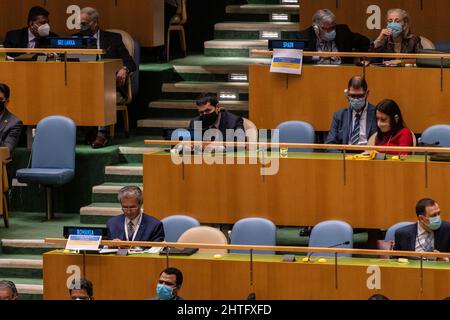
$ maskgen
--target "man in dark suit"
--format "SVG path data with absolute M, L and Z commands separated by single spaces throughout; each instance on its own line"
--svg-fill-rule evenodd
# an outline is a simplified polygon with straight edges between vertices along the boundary
M 316 12 L 312 19 L 312 26 L 298 33 L 296 38 L 308 41 L 305 51 L 332 52 L 368 52 L 370 45 L 370 40 L 366 37 L 360 34 L 352 32 L 346 24 L 336 24 L 336 17 L 329 9 L 321 9 Z M 347 63 L 352 62 L 352 59 L 342 59 L 338 57 L 333 57 L 331 58 L 320 58 L 319 63 L 327 63 L 338 64 L 343 61 Z
M 143 197 L 141 189 L 137 187 L 128 186 L 121 189 L 119 192 L 118 198 L 122 208 L 123 214 L 112 218 L 107 221 L 108 238 L 111 239 L 121 241 L 139 241 L 160 242 L 164 241 L 165 234 L 162 222 L 155 218 L 142 212 L 141 209 L 143 201 Z
M 242 130 L 240 131 L 244 136 L 243 142 L 245 139 L 245 132 L 242 118 L 229 112 L 224 109 L 222 109 L 216 95 L 211 93 L 203 93 L 196 102 L 198 113 L 199 111 L 199 116 L 190 121 L 189 130 L 193 130 L 197 127 L 202 127 L 202 136 L 205 131 L 217 129 L 221 134 L 222 141 L 226 141 L 235 139 L 234 134 L 240 134 L 236 130 Z M 212 130 L 209 132 L 212 133 L 212 139 L 204 139 L 207 140 L 219 140 Z M 227 130 L 233 130 L 228 133 L 234 132 L 227 137 Z
M 136 71 L 137 67 L 133 59 L 130 55 L 123 42 L 121 34 L 110 32 L 100 29 L 99 24 L 99 14 L 96 9 L 89 7 L 81 9 L 80 18 L 80 23 L 81 31 L 74 36 L 81 36 L 93 37 L 97 40 L 97 49 L 103 49 L 107 52 L 100 57 L 103 59 L 121 59 L 123 62 L 123 66 L 117 73 L 117 84 L 118 92 L 122 93 L 127 91 L 123 89 L 127 77 L 130 73 Z M 93 148 L 103 148 L 107 143 L 107 127 L 98 127 L 98 133 L 94 141 L 90 141 Z
M 440 208 L 437 202 L 428 198 L 424 198 L 419 201 L 416 206 L 416 211 L 418 222 L 399 229 L 395 232 L 395 239 L 394 250 L 399 251 L 434 252 L 450 252 L 450 222 L 442 221 L 440 213 Z
M 326 140 L 326 144 L 362 145 L 366 145 L 371 136 L 377 132 L 376 111 L 374 106 L 368 102 L 369 93 L 367 81 L 361 77 L 357 76 L 350 79 L 345 93 L 349 101 L 350 105 L 345 108 L 335 112 L 328 135 Z
M 39 6 L 35 6 L 30 9 L 27 22 L 27 27 L 17 30 L 7 32 L 4 43 L 4 48 L 46 48 L 49 44 L 48 36 L 58 36 L 54 33 L 50 32 L 49 17 L 49 13 L 46 9 Z M 19 53 L 8 53 L 8 57 L 15 57 L 21 54 Z
M 0 83 L 0 147 L 8 147 L 11 156 L 18 143 L 21 133 L 23 126 L 23 122 L 10 112 L 6 109 L 9 102 L 10 92 L 10 88 L 5 84 Z M 11 186 L 12 177 L 13 173 L 12 163 L 10 162 L 7 166 L 9 185 Z

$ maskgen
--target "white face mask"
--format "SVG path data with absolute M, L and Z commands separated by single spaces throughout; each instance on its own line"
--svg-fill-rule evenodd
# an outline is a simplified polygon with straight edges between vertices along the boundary
M 387 122 L 377 121 L 377 126 L 380 128 L 381 132 L 386 133 L 390 131 L 391 130 L 389 122 Z
M 38 28 L 38 33 L 40 37 L 48 37 L 50 33 L 50 26 L 47 22 L 46 24 L 42 25 Z

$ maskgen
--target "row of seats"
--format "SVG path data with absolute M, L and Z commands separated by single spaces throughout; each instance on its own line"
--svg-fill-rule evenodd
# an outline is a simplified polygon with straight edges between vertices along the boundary
M 288 121 L 281 124 L 276 128 L 279 129 L 279 141 L 283 143 L 301 143 L 312 144 L 315 140 L 315 132 L 313 127 L 309 123 L 301 121 Z M 426 129 L 423 133 L 420 141 L 425 144 L 436 145 L 443 147 L 450 147 L 450 125 L 436 125 Z M 313 150 L 293 149 L 290 151 L 299 152 L 310 152 Z
M 183 215 L 175 215 L 161 219 L 164 226 L 165 242 L 197 243 L 220 244 L 228 244 L 226 236 L 218 229 L 206 226 L 200 226 L 199 221 L 191 217 Z M 230 241 L 232 245 L 251 245 L 276 246 L 276 226 L 269 220 L 262 218 L 244 218 L 235 223 L 231 231 Z M 346 222 L 334 220 L 320 222 L 311 231 L 309 242 L 309 247 L 328 247 L 353 248 L 353 228 Z M 389 228 L 386 234 L 385 241 L 394 242 L 395 231 L 400 228 L 412 223 L 413 222 L 401 222 Z M 218 254 L 227 253 L 227 250 L 221 249 L 199 249 L 200 252 L 216 253 Z M 256 254 L 275 254 L 275 251 L 255 251 Z M 236 250 L 231 250 L 231 253 L 248 253 L 248 251 Z M 340 256 L 352 256 L 344 254 Z M 331 254 L 320 254 L 326 256 Z

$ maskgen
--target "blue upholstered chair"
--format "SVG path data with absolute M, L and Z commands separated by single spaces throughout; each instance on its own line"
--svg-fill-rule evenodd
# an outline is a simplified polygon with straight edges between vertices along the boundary
M 415 223 L 413 222 L 400 222 L 390 227 L 387 231 L 385 237 L 385 241 L 394 241 L 395 239 L 395 232 L 399 229 L 406 226 L 413 224 Z
M 432 145 L 437 144 L 437 146 L 444 147 L 450 147 L 450 125 L 436 125 L 429 128 L 428 128 L 424 131 L 420 140 L 423 143 Z
M 309 247 L 338 248 L 353 248 L 353 229 L 348 223 L 341 221 L 333 220 L 325 221 L 315 225 L 310 234 Z M 333 253 L 313 253 L 310 255 L 317 256 L 333 256 Z M 350 257 L 350 254 L 339 254 L 339 256 L 345 256 Z M 349 244 L 339 245 L 346 242 Z
M 200 226 L 199 221 L 191 217 L 183 215 L 172 215 L 174 216 L 169 216 L 161 220 L 163 224 L 164 228 L 165 236 L 165 242 L 177 242 L 180 236 L 186 231 L 192 228 Z
M 437 41 L 436 43 L 435 41 L 436 50 L 443 52 L 447 52 L 450 53 L 450 41 Z
M 305 143 L 309 144 L 314 143 L 315 139 L 315 132 L 313 127 L 308 123 L 301 121 L 288 121 L 280 124 L 277 128 L 279 131 L 279 141 L 282 143 Z M 313 152 L 313 149 L 309 149 L 289 148 L 289 152 Z
M 31 168 L 27 168 L 18 170 L 16 175 L 19 182 L 31 184 L 39 184 L 46 187 L 47 199 L 47 219 L 51 220 L 53 216 L 52 199 L 52 187 L 64 185 L 72 180 L 75 174 L 75 155 L 76 133 L 76 125 L 71 119 L 61 116 L 50 116 L 40 121 L 37 126 L 36 131 L 36 135 L 32 147 L 32 157 Z
M 247 219 L 242 219 L 235 223 L 232 229 L 231 234 L 231 244 L 238 245 L 259 245 L 276 246 L 276 226 L 269 220 L 261 218 L 245 218 Z M 252 251 L 256 254 L 275 254 L 275 251 Z M 249 253 L 249 251 L 241 250 L 231 250 L 232 253 Z

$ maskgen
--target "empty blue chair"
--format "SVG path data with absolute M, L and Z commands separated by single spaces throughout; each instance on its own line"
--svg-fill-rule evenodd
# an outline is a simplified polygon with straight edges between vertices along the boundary
M 415 223 L 413 222 L 400 222 L 390 227 L 386 233 L 385 237 L 385 241 L 394 241 L 395 239 L 395 232 L 399 229 L 406 226 L 413 224 Z
M 421 143 L 423 143 L 431 145 L 436 145 L 442 147 L 450 147 L 450 125 L 436 125 L 429 128 L 428 128 L 424 131 L 420 140 Z
M 269 220 L 262 218 L 245 218 L 236 222 L 231 231 L 231 244 L 236 245 L 257 245 L 276 246 L 276 226 Z M 255 251 L 254 249 L 253 253 L 258 254 L 275 254 L 275 251 Z M 249 253 L 249 250 L 231 250 L 231 253 Z
M 301 121 L 288 121 L 280 124 L 277 128 L 279 131 L 279 142 L 284 143 L 305 143 L 310 144 L 314 143 L 315 139 L 315 132 L 313 127 L 308 123 Z M 289 152 L 313 152 L 313 149 L 309 149 L 289 148 Z
M 313 228 L 310 235 L 309 246 L 310 247 L 337 248 L 353 248 L 353 229 L 348 223 L 341 221 L 333 220 L 325 221 L 318 224 Z M 334 256 L 334 253 L 313 253 L 310 255 L 317 256 Z M 339 256 L 344 256 L 351 257 L 351 254 L 339 254 Z
M 181 235 L 186 231 L 192 228 L 200 226 L 199 221 L 191 217 L 183 215 L 172 215 L 174 216 L 169 216 L 161 220 L 163 224 L 164 228 L 165 236 L 165 242 L 177 242 Z
M 437 41 L 436 43 L 435 41 L 436 50 L 443 52 L 445 52 L 450 53 L 450 41 Z
M 32 157 L 31 168 L 22 169 L 18 170 L 16 175 L 19 182 L 31 184 L 39 184 L 46 187 L 47 199 L 47 219 L 51 220 L 53 216 L 52 199 L 52 187 L 64 185 L 72 180 L 75 174 L 75 156 L 76 134 L 76 125 L 71 119 L 61 116 L 50 116 L 40 121 L 37 126 L 36 131 L 36 135 L 32 147 Z

